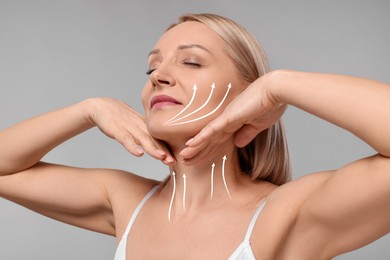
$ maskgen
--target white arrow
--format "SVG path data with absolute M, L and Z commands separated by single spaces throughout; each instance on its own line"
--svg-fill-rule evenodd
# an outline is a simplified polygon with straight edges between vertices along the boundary
M 168 219 L 170 223 L 171 221 L 171 211 L 176 191 L 176 179 L 175 175 L 176 176 L 175 172 L 172 172 L 173 182 L 173 190 L 171 199 L 169 208 L 168 213 Z
M 211 200 L 213 196 L 213 186 L 214 172 L 215 163 L 212 164 L 211 179 Z
M 183 209 L 185 210 L 186 195 L 186 176 L 184 173 L 183 175 L 184 188 L 183 195 Z
M 167 124 L 176 118 L 188 109 L 193 102 L 195 98 L 197 90 L 196 82 L 193 87 L 193 93 L 192 97 L 190 101 L 184 109 L 182 110 L 176 115 L 165 123 L 166 124 Z
M 222 176 L 225 188 L 230 199 L 231 199 L 231 196 L 226 183 L 225 174 L 225 163 L 227 159 L 226 154 L 223 158 L 222 169 Z
M 167 122 L 170 123 L 176 122 L 183 119 L 188 117 L 194 114 L 199 111 L 207 105 L 211 98 L 214 90 L 215 88 L 215 84 L 213 83 L 211 87 L 211 90 L 208 98 L 202 106 L 201 106 L 197 109 L 188 114 L 174 120 L 172 119 Z
M 177 125 L 189 123 L 197 121 L 207 117 L 214 113 L 218 110 L 225 100 L 230 90 L 231 86 L 229 83 L 227 91 L 224 97 L 217 107 L 212 111 L 207 114 L 197 118 L 190 120 L 182 122 L 174 123 L 170 123 L 170 125 Z

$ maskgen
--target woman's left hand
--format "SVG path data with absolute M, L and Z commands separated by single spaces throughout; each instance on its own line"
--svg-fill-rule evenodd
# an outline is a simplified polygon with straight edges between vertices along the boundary
M 216 148 L 234 135 L 234 142 L 237 147 L 244 147 L 249 143 L 262 131 L 270 127 L 279 120 L 286 108 L 285 104 L 280 103 L 273 97 L 269 87 L 273 77 L 272 73 L 268 73 L 252 83 L 228 105 L 220 115 L 208 124 L 193 138 L 186 143 L 187 147 L 182 150 L 180 154 L 188 164 L 194 164 L 210 156 Z

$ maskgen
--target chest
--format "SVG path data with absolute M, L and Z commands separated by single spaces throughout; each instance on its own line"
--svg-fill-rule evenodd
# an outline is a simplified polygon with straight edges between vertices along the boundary
M 174 216 L 169 224 L 164 210 L 160 211 L 155 208 L 151 209 L 146 208 L 143 212 L 139 214 L 131 229 L 128 237 L 126 250 L 128 259 L 228 259 L 244 241 L 244 239 L 248 231 L 250 224 L 258 205 L 255 207 L 244 207 L 240 210 L 234 209 L 228 209 L 204 212 L 194 215 Z M 272 214 L 264 210 L 255 221 L 254 232 L 250 238 L 252 247 L 255 254 L 258 259 L 274 259 L 279 247 L 284 240 L 287 233 L 290 220 L 289 215 L 282 214 L 277 217 L 272 217 Z
M 224 213 L 220 211 L 213 211 L 196 215 L 177 216 L 169 223 L 165 215 L 153 214 L 147 214 L 147 211 L 140 214 L 131 229 L 128 238 L 126 251 L 128 259 L 227 259 L 244 240 L 245 235 L 254 210 L 250 207 L 241 211 L 225 210 Z
M 126 248 L 127 259 L 228 259 L 232 254 L 243 242 L 251 221 L 259 203 L 237 208 L 223 208 L 215 210 L 205 210 L 196 214 L 172 215 L 172 222 L 168 222 L 166 207 L 160 207 L 162 203 L 151 203 L 146 204 L 135 220 L 128 236 Z M 299 248 L 285 246 L 291 244 L 291 238 L 297 236 L 292 234 L 299 209 L 297 200 L 287 200 L 284 195 L 284 200 L 267 199 L 265 206 L 256 220 L 250 240 L 251 248 L 257 259 L 314 259 L 302 257 L 301 252 L 311 250 L 306 246 Z

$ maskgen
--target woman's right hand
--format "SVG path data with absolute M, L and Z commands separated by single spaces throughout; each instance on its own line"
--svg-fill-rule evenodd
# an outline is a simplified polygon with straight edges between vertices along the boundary
M 118 235 L 121 230 L 116 229 L 116 221 L 124 214 L 117 206 L 124 201 L 131 207 L 139 202 L 140 195 L 145 193 L 158 182 L 121 170 L 93 168 L 89 169 L 42 162 L 41 159 L 51 150 L 68 140 L 96 126 L 108 136 L 115 139 L 134 155 L 141 156 L 144 151 L 167 164 L 173 163 L 173 159 L 164 144 L 151 137 L 141 115 L 122 102 L 108 98 L 91 98 L 75 104 L 30 118 L 0 131 L 0 196 L 15 202 L 25 207 L 51 218 L 76 226 L 111 235 Z
M 144 152 L 168 165 L 172 165 L 175 161 L 164 143 L 152 137 L 147 128 L 143 116 L 125 103 L 115 99 L 109 98 L 92 98 L 87 100 L 91 105 L 92 109 L 89 114 L 89 120 L 101 130 L 107 136 L 116 140 L 132 154 L 136 156 L 142 156 Z

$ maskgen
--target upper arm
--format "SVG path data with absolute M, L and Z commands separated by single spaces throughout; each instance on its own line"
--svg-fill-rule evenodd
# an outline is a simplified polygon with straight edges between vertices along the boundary
M 136 184 L 134 175 L 121 171 L 102 169 L 86 169 L 49 164 L 41 162 L 31 168 L 18 173 L 0 177 L 0 196 L 17 203 L 23 206 L 54 219 L 83 228 L 112 235 L 115 235 L 115 221 L 111 201 L 111 193 L 117 188 L 128 183 Z M 138 199 L 136 195 L 134 199 Z
M 376 155 L 352 163 L 336 171 L 310 195 L 302 205 L 300 216 L 300 223 L 308 230 L 312 230 L 305 233 L 313 237 L 314 241 L 319 241 L 319 243 L 326 247 L 328 251 L 335 255 L 362 247 L 384 235 L 390 231 L 390 159 L 380 155 Z

